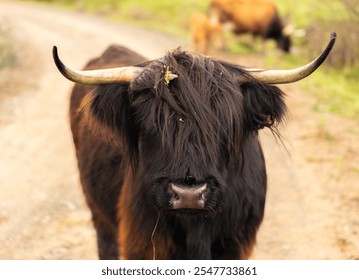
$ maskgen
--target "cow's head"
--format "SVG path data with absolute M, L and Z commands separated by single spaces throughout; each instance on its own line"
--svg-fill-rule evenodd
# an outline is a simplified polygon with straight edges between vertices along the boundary
M 293 82 L 303 78 L 313 72 L 325 59 L 334 43 L 334 35 L 326 50 L 315 60 L 309 64 L 298 69 L 282 71 L 274 70 L 244 69 L 238 66 L 201 56 L 190 54 L 177 50 L 160 59 L 135 67 L 118 68 L 109 70 L 79 71 L 72 70 L 63 65 L 54 48 L 54 58 L 59 69 L 68 79 L 84 84 L 101 84 L 87 95 L 83 100 L 80 109 L 87 125 L 105 135 L 109 136 L 119 147 L 126 157 L 130 167 L 131 183 L 133 196 L 145 198 L 137 201 L 147 201 L 149 205 L 154 205 L 158 208 L 182 213 L 215 212 L 225 199 L 229 174 L 240 168 L 244 142 L 255 135 L 260 127 L 271 127 L 280 122 L 285 112 L 283 93 L 276 87 L 268 84 Z

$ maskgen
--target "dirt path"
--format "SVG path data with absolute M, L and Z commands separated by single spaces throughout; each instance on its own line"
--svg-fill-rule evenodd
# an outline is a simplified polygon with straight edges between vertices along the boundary
M 67 118 L 68 95 L 72 84 L 61 77 L 53 65 L 51 51 L 53 45 L 57 45 L 64 61 L 76 68 L 81 68 L 88 59 L 99 54 L 108 44 L 117 43 L 129 47 L 149 58 L 161 57 L 165 52 L 182 44 L 179 40 L 159 33 L 107 21 L 94 17 L 35 6 L 1 1 L 0 6 L 0 32 L 6 29 L 14 42 L 18 63 L 16 68 L 1 70 L 0 117 L 0 259 L 96 259 L 95 237 L 90 220 L 89 212 L 85 205 L 80 188 Z M 289 92 L 288 101 L 291 117 L 286 128 L 281 129 L 288 151 L 270 135 L 263 132 L 262 139 L 268 164 L 269 182 L 268 200 L 265 220 L 261 228 L 254 259 L 338 259 L 359 258 L 359 227 L 358 214 L 359 210 L 358 169 L 358 145 L 355 141 L 359 130 L 357 125 L 333 116 L 314 114 L 310 108 L 314 101 L 298 89 L 298 84 L 284 88 Z

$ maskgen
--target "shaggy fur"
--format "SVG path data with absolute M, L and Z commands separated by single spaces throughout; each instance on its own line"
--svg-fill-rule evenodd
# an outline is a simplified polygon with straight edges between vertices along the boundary
M 272 129 L 282 120 L 286 109 L 282 93 L 277 87 L 265 85 L 255 80 L 241 86 L 235 81 L 238 75 L 250 76 L 238 66 L 177 50 L 158 60 L 141 63 L 146 68 L 131 84 L 113 84 L 96 87 L 75 86 L 71 99 L 70 116 L 82 186 L 91 211 L 97 233 L 100 258 L 145 259 L 243 259 L 248 258 L 255 243 L 255 236 L 263 217 L 266 192 L 266 175 L 264 159 L 258 139 L 258 129 L 265 127 Z M 173 210 L 169 207 L 168 186 L 172 183 L 190 186 L 206 183 L 209 191 L 204 209 Z M 139 64 L 144 58 L 121 47 L 112 47 L 99 58 L 91 62 L 86 68 L 103 68 L 110 64 Z M 179 77 L 166 85 L 164 75 L 167 68 Z

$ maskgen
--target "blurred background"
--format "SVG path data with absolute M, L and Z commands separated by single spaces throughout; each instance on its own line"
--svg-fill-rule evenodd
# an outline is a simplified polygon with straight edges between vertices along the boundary
M 91 58 L 98 55 L 111 43 L 122 44 L 151 59 L 160 57 L 177 46 L 248 67 L 280 69 L 295 68 L 312 60 L 325 48 L 331 32 L 337 32 L 336 45 L 327 60 L 313 75 L 299 83 L 280 86 L 287 94 L 289 113 L 287 124 L 280 127 L 284 143 L 278 143 L 272 135 L 263 131 L 261 137 L 267 161 L 269 180 L 268 200 L 265 219 L 259 233 L 254 259 L 359 259 L 359 43 L 359 0 L 353 0 L 159 0 L 30 0 L 16 1 L 5 0 L 0 2 L 0 241 L 0 259 L 97 259 L 95 239 L 90 216 L 83 199 L 79 183 L 67 118 L 68 97 L 72 84 L 61 77 L 52 63 L 51 49 L 54 44 L 59 46 L 60 55 L 69 66 L 80 68 Z M 239 16 L 240 3 L 252 6 L 246 16 L 258 14 L 262 6 L 271 7 L 272 13 L 260 15 L 264 23 L 264 28 L 241 30 L 240 25 L 245 16 Z M 291 45 L 289 52 L 281 46 L 285 37 L 290 37 Z M 268 25 L 276 29 L 268 32 Z
M 314 83 L 317 89 L 318 110 L 324 109 L 350 117 L 359 117 L 358 81 L 359 73 L 359 2 L 355 0 L 327 0 L 319 1 L 305 0 L 301 1 L 289 0 L 276 0 L 248 1 L 243 2 L 271 2 L 276 6 L 285 27 L 289 27 L 292 39 L 293 50 L 291 55 L 278 57 L 266 55 L 264 63 L 281 67 L 295 67 L 300 64 L 304 57 L 313 58 L 321 51 L 327 42 L 321 35 L 334 31 L 338 33 L 338 39 L 333 53 L 328 59 L 326 66 L 331 69 L 320 77 L 318 76 L 305 82 Z M 126 22 L 134 25 L 157 30 L 181 37 L 191 43 L 191 19 L 193 15 L 203 14 L 207 15 L 211 0 L 192 0 L 174 1 L 160 0 L 156 1 L 145 0 L 38 0 L 39 3 L 58 6 L 64 8 L 98 15 L 114 21 Z M 261 54 L 262 48 L 258 41 L 254 43 L 249 36 L 245 34 L 238 36 L 224 28 L 223 32 L 226 40 L 225 49 L 227 53 L 240 55 Z M 335 86 L 328 88 L 325 81 L 329 77 L 335 80 Z M 8 51 L 2 48 L 1 57 L 6 56 Z M 12 56 L 10 55 L 6 60 L 13 60 Z M 231 1 L 225 0 L 227 2 L 231 5 Z M 313 83 L 306 86 L 311 87 Z M 325 94 L 321 89 L 325 89 Z

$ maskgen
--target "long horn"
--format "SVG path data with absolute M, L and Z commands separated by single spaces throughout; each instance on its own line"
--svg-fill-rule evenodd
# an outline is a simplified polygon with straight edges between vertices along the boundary
M 325 50 L 315 59 L 311 62 L 301 67 L 295 69 L 287 70 L 274 70 L 252 69 L 245 69 L 252 77 L 264 83 L 271 84 L 282 84 L 295 82 L 300 80 L 308 76 L 314 72 L 325 60 L 332 49 L 334 45 L 336 38 L 336 33 L 332 32 L 331 35 L 330 40 Z M 242 84 L 251 81 L 246 77 L 242 76 L 238 78 L 238 82 Z
M 112 68 L 97 70 L 87 70 L 81 71 L 72 69 L 64 65 L 59 58 L 57 51 L 57 47 L 55 45 L 53 48 L 53 58 L 56 65 L 58 69 L 62 74 L 66 78 L 74 82 L 82 84 L 91 85 L 107 84 L 111 83 L 130 82 L 141 72 L 142 68 L 133 66 Z

